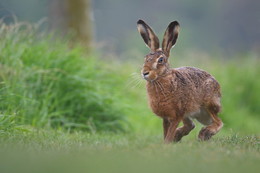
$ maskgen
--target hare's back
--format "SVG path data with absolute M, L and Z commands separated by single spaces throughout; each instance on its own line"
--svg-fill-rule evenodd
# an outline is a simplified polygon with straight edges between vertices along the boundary
M 206 78 L 211 77 L 211 75 L 205 71 L 198 68 L 192 67 L 181 67 L 173 69 L 175 70 L 183 75 L 188 77 L 191 79 L 196 79 L 194 80 L 201 79 L 208 79 Z
M 205 71 L 198 68 L 192 67 L 179 67 L 181 68 L 176 68 L 174 69 L 176 77 L 178 78 L 178 80 L 186 85 L 186 87 L 194 91 L 194 90 L 199 93 L 202 92 L 204 96 L 212 96 L 212 94 L 219 97 L 221 96 L 220 91 L 220 86 L 219 84 L 214 77 Z

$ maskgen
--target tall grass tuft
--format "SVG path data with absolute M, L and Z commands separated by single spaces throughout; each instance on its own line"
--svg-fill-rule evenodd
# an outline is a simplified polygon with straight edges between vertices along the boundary
M 79 45 L 72 48 L 68 48 L 68 42 L 53 38 L 49 35 L 38 33 L 36 26 L 18 23 L 8 26 L 1 22 L 0 27 L 0 114 L 1 116 L 0 121 L 5 120 L 9 120 L 12 116 L 12 122 L 14 121 L 18 124 L 27 124 L 36 127 L 50 127 L 72 129 L 82 129 L 90 131 L 124 131 L 123 125 L 124 123 L 122 112 L 115 104 L 117 98 L 110 94 L 109 89 L 114 86 L 110 84 L 106 85 L 103 80 L 108 74 L 107 70 L 103 69 L 101 64 L 90 55 L 86 55 Z

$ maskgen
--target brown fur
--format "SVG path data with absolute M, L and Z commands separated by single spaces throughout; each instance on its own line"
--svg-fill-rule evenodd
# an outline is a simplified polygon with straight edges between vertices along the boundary
M 154 40 L 152 38 L 157 38 L 151 28 L 143 21 L 138 21 L 138 27 L 142 26 L 142 37 L 147 34 L 144 40 L 151 49 L 151 53 L 145 56 L 145 62 L 142 71 L 143 76 L 147 81 L 147 91 L 149 99 L 149 103 L 151 108 L 154 113 L 163 119 L 164 137 L 166 143 L 173 141 L 179 141 L 183 136 L 188 135 L 191 130 L 195 127 L 191 119 L 196 119 L 205 126 L 200 132 L 198 137 L 202 140 L 208 140 L 222 128 L 222 122 L 217 115 L 221 111 L 220 96 L 221 98 L 220 86 L 216 80 L 208 73 L 197 68 L 191 67 L 169 68 L 168 57 L 170 53 L 170 49 L 175 43 L 178 37 L 179 25 L 176 21 L 169 24 L 164 36 L 162 50 L 158 46 L 158 39 Z M 178 125 L 182 121 L 185 126 L 178 128 Z

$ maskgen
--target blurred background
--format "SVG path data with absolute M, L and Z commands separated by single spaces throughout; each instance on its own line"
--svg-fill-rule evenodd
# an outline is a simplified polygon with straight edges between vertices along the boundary
M 161 37 L 168 23 L 174 20 L 178 20 L 181 25 L 181 33 L 179 38 L 177 51 L 182 52 L 192 50 L 196 50 L 206 52 L 221 52 L 225 55 L 230 56 L 253 51 L 259 52 L 260 44 L 260 2 L 256 0 L 221 0 L 217 1 L 211 0 L 207 1 L 203 0 L 197 0 L 195 4 L 192 0 L 179 1 L 177 0 L 163 0 L 159 1 L 153 0 L 134 0 L 130 1 L 126 0 L 54 0 L 0 0 L 0 18 L 3 18 L 5 22 L 9 22 L 13 21 L 13 15 L 15 15 L 19 21 L 38 22 L 44 18 L 47 18 L 47 24 L 50 29 L 59 29 L 63 31 L 70 27 L 80 34 L 83 39 L 87 39 L 91 36 L 100 50 L 107 53 L 115 53 L 118 55 L 124 54 L 129 56 L 123 56 L 120 58 L 125 58 L 134 55 L 134 52 L 145 50 L 136 31 L 136 22 L 139 18 L 143 19 L 154 28 L 155 32 Z
M 259 66 L 260 44 L 260 0 L 254 0 L 199 0 L 195 2 L 191 0 L 178 1 L 174 0 L 130 0 L 4 0 L 0 0 L 0 18 L 1 22 L 0 33 L 1 44 L 0 49 L 0 111 L 3 123 L 9 128 L 9 123 L 37 127 L 43 127 L 87 130 L 88 131 L 129 131 L 155 133 L 161 134 L 161 120 L 152 114 L 147 104 L 145 85 L 139 74 L 144 55 L 149 51 L 144 44 L 136 28 L 136 23 L 139 18 L 145 20 L 161 38 L 168 24 L 174 20 L 180 21 L 181 29 L 177 44 L 172 52 L 171 62 L 174 67 L 183 66 L 195 66 L 206 70 L 215 76 L 222 86 L 223 96 L 223 110 L 220 116 L 224 121 L 226 133 L 231 130 L 242 133 L 259 133 L 260 113 L 260 70 Z

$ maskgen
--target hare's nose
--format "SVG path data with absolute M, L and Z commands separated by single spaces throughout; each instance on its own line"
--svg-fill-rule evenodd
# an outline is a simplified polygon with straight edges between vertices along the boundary
M 143 72 L 143 77 L 145 78 L 149 75 L 149 71 L 147 72 Z

